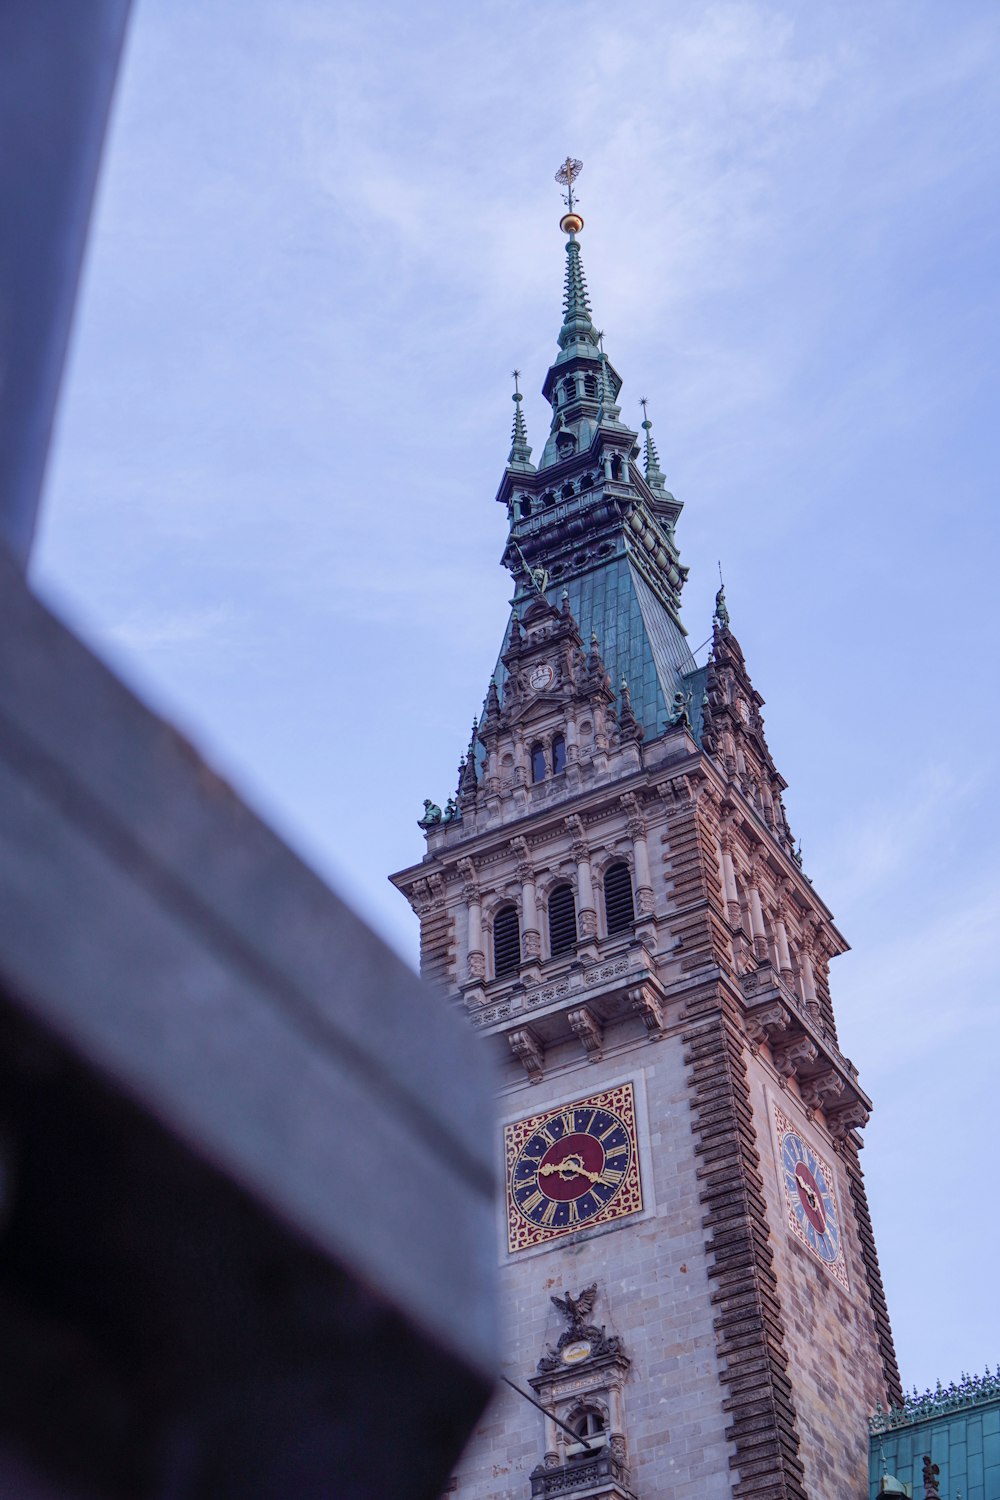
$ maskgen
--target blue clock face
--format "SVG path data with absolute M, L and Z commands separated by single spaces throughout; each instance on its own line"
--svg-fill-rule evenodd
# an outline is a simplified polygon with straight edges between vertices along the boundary
M 812 1150 L 794 1130 L 788 1130 L 781 1137 L 781 1164 L 785 1190 L 792 1218 L 800 1236 L 812 1251 L 823 1261 L 832 1266 L 839 1260 L 841 1252 L 841 1235 L 837 1205 L 824 1168 Z
M 530 1224 L 547 1230 L 564 1231 L 586 1225 L 610 1205 L 624 1185 L 633 1157 L 633 1137 L 624 1120 L 609 1109 L 584 1104 L 553 1114 L 525 1140 L 514 1164 L 510 1182 L 511 1196 L 516 1212 Z

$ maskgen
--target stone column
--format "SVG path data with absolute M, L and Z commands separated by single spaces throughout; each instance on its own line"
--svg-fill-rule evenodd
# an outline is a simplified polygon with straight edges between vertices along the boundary
M 537 963 L 540 957 L 541 946 L 538 922 L 535 877 L 526 840 L 521 836 L 513 840 L 511 845 L 518 859 L 517 874 L 522 886 L 521 943 L 522 958 L 525 963 Z
M 731 836 L 725 829 L 720 836 L 720 855 L 723 889 L 730 926 L 741 926 L 742 918 L 731 848 Z
M 628 831 L 633 844 L 635 881 L 635 904 L 637 917 L 652 915 L 654 905 L 647 837 L 646 823 L 642 816 L 637 798 L 630 793 L 620 799 L 628 814 Z
M 462 859 L 458 866 L 464 882 L 463 893 L 467 909 L 467 974 L 469 979 L 481 982 L 485 980 L 486 968 L 482 934 L 482 915 L 481 894 L 476 878 L 475 868 L 471 859 Z
M 584 826 L 580 818 L 575 815 L 566 819 L 566 826 L 573 839 L 572 850 L 577 869 L 577 929 L 579 938 L 593 940 L 597 933 L 597 917 L 589 848 L 586 841 Z
M 815 978 L 814 949 L 817 932 L 817 922 L 811 921 L 804 934 L 801 949 L 802 978 L 803 996 L 808 1014 L 814 1021 L 820 1022 L 821 1012 Z
M 787 931 L 785 919 L 785 908 L 783 904 L 778 907 L 775 918 L 775 937 L 777 950 L 779 970 L 782 976 L 790 980 L 792 976 L 793 969 L 787 935 Z
M 760 892 L 758 886 L 759 866 L 754 862 L 749 873 L 748 886 L 749 909 L 751 932 L 755 954 L 758 960 L 766 960 L 769 956 L 769 951 Z

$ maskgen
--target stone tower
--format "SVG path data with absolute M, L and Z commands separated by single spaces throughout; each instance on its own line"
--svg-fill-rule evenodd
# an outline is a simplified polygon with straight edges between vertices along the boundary
M 578 164 L 569 163 L 564 318 L 543 390 L 554 417 L 538 466 L 533 464 L 516 387 L 512 447 L 498 494 L 510 524 L 503 560 L 514 580 L 513 612 L 452 800 L 425 808 L 426 856 L 392 878 L 420 918 L 422 969 L 498 1057 L 498 1247 L 506 1341 L 503 1386 L 450 1485 L 461 1500 L 507 1497 L 804 1497 L 827 1500 L 867 1494 L 868 1415 L 901 1395 L 858 1151 L 871 1105 L 838 1041 L 828 982 L 828 962 L 847 946 L 797 858 L 755 690 L 719 589 L 708 665 L 696 666 L 679 613 L 684 569 L 674 537 L 681 506 L 667 488 L 647 416 L 643 454 L 617 403 L 622 383 L 592 322 L 571 189 Z

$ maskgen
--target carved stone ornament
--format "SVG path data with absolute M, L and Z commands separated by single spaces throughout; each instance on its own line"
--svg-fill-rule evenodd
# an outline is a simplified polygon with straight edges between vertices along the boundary
M 778 1072 L 786 1078 L 792 1077 L 802 1068 L 815 1062 L 818 1055 L 816 1044 L 808 1037 L 803 1036 L 783 1045 L 776 1046 L 773 1051 L 774 1064 Z
M 657 1039 L 662 1032 L 664 1023 L 662 1006 L 659 998 L 651 986 L 644 984 L 639 984 L 628 989 L 627 997 L 630 1008 L 641 1017 L 650 1036 Z
M 787 1031 L 791 1024 L 791 1015 L 787 1008 L 778 1001 L 748 1010 L 745 1019 L 746 1031 L 753 1042 L 769 1041 Z
M 842 1140 L 854 1129 L 862 1129 L 868 1123 L 869 1112 L 860 1101 L 854 1101 L 828 1111 L 827 1116 L 827 1123 L 831 1134 L 835 1140 Z
M 591 909 L 584 909 L 578 912 L 578 920 L 579 934 L 582 939 L 591 939 L 597 936 L 598 927 L 596 910 Z
M 584 1005 L 566 1012 L 568 1023 L 586 1051 L 590 1061 L 595 1062 L 602 1058 L 603 1028 L 588 1006 Z
M 922 1463 L 922 1478 L 925 1500 L 940 1500 L 939 1479 L 940 1467 L 932 1461 L 932 1457 L 928 1454 L 923 1456 Z
M 829 1069 L 801 1083 L 801 1093 L 804 1103 L 811 1108 L 824 1108 L 838 1098 L 844 1089 L 844 1080 L 836 1070 Z
M 532 1082 L 538 1081 L 542 1075 L 544 1064 L 544 1051 L 535 1033 L 530 1028 L 526 1027 L 508 1033 L 508 1041 L 514 1056 L 522 1062 Z
M 604 1356 L 621 1356 L 623 1352 L 621 1337 L 607 1334 L 604 1324 L 599 1326 L 586 1321 L 592 1314 L 597 1298 L 597 1284 L 593 1283 L 574 1297 L 568 1293 L 565 1297 L 551 1296 L 551 1303 L 562 1313 L 568 1325 L 554 1348 L 550 1345 L 539 1361 L 537 1369 L 541 1375 Z

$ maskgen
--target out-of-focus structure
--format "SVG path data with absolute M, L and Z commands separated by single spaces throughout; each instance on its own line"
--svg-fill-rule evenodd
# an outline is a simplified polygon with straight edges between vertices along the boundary
M 0 1494 L 31 1500 L 107 1497 L 201 1500 L 434 1495 L 489 1393 L 494 1352 L 491 1127 L 483 1055 L 467 1031 L 433 1005 L 408 971 L 220 780 L 184 739 L 140 702 L 31 592 L 25 573 L 104 129 L 127 17 L 128 0 L 8 0 L 0 17 L 0 684 Z

